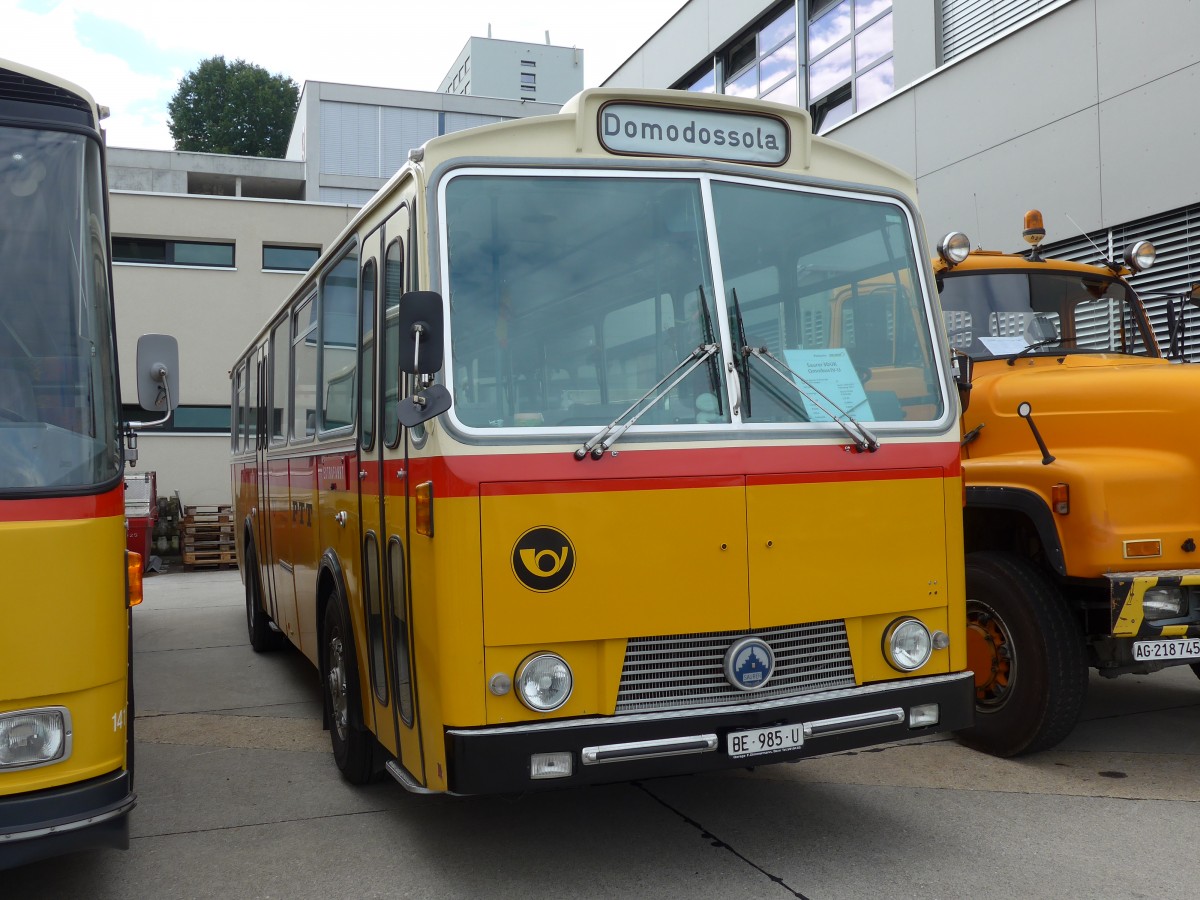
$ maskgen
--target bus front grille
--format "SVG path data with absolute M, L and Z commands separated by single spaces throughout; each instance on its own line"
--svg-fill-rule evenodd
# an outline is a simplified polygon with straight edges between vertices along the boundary
M 854 685 L 854 673 L 845 627 L 842 619 L 764 629 L 634 638 L 628 641 L 616 706 L 616 714 L 649 710 L 706 707 L 791 696 Z M 724 657 L 735 640 L 749 636 L 759 637 L 771 646 L 775 656 L 775 673 L 765 687 L 749 692 L 735 689 L 724 677 Z

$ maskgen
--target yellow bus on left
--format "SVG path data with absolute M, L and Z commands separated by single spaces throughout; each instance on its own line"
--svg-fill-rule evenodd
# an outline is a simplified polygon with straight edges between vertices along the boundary
M 133 773 L 132 607 L 141 601 L 142 558 L 126 550 L 122 468 L 137 458 L 132 424 L 122 423 L 114 321 L 102 111 L 87 92 L 63 79 L 0 59 L 0 393 L 0 556 L 6 571 L 0 601 L 0 870 L 67 852 L 129 845 L 128 815 L 136 802 Z M 172 337 L 145 334 L 138 342 L 138 394 L 143 407 L 158 412 L 162 423 L 177 404 L 178 349 Z

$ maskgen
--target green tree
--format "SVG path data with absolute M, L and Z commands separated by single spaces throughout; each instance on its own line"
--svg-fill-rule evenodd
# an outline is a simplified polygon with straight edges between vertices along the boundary
M 298 103 L 299 87 L 290 77 L 269 74 L 265 69 L 240 59 L 228 64 L 222 55 L 201 61 L 197 67 L 182 78 L 168 108 L 170 116 L 168 126 L 177 150 L 281 158 L 285 154 Z

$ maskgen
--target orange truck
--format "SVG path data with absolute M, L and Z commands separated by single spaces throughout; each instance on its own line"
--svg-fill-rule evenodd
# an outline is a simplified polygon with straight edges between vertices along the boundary
M 961 735 L 968 744 L 1003 757 L 1049 749 L 1068 735 L 1081 715 L 1091 667 L 1106 677 L 1153 672 L 1168 666 L 1189 664 L 1200 675 L 1200 513 L 1194 500 L 1200 483 L 1199 367 L 1178 364 L 1161 351 L 1146 309 L 1127 279 L 1154 263 L 1154 247 L 1144 240 L 1128 245 L 1123 260 L 1091 265 L 1042 257 L 1037 248 L 1045 233 L 1040 212 L 1027 213 L 1024 237 L 1033 246 L 1025 255 L 971 249 L 965 234 L 953 232 L 940 241 L 933 266 L 963 401 L 962 463 L 965 487 L 965 536 L 969 666 L 975 673 L 976 723 Z M 1168 298 L 1169 323 L 1182 322 L 1182 310 L 1194 293 Z

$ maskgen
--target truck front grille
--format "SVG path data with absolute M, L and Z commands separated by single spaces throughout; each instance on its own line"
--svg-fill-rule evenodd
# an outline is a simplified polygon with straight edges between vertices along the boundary
M 616 706 L 616 714 L 650 710 L 681 709 L 735 704 L 808 693 L 854 685 L 854 672 L 843 620 L 834 620 L 754 630 L 633 638 L 628 641 Z M 749 692 L 737 690 L 724 677 L 724 654 L 735 640 L 753 635 L 767 642 L 775 653 L 775 673 L 764 688 Z

